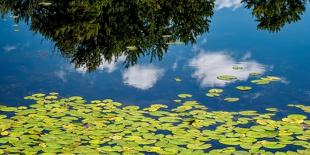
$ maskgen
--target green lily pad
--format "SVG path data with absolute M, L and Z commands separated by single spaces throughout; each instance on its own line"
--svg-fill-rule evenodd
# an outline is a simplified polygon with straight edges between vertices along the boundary
M 241 143 L 238 138 L 221 138 L 219 141 L 219 143 L 227 145 L 239 145 Z
M 179 78 L 175 78 L 176 83 L 177 82 L 181 82 L 183 80 Z
M 50 6 L 54 3 L 46 2 L 40 2 L 39 5 L 44 6 Z
M 178 97 L 183 98 L 191 98 L 193 96 L 190 94 L 179 94 Z
M 225 81 L 230 81 L 237 80 L 237 77 L 230 75 L 220 75 L 222 76 L 218 76 L 217 79 Z
M 287 118 L 283 118 L 282 120 L 286 122 L 293 123 L 298 123 L 299 124 L 304 122 L 304 121 L 307 117 L 307 116 L 299 114 L 290 114 L 292 115 L 288 115 Z
M 228 98 L 223 99 L 228 102 L 236 102 L 240 100 L 239 98 L 228 97 Z
M 241 91 L 248 91 L 252 89 L 252 87 L 248 86 L 238 86 L 235 88 Z
M 266 108 L 267 111 L 275 112 L 279 110 L 276 108 Z
M 263 79 L 271 81 L 279 81 L 282 79 L 280 77 L 272 76 L 266 76 L 265 78 L 261 78 Z
M 211 93 L 215 93 L 219 94 L 223 92 L 225 90 L 217 88 L 212 88 L 214 89 L 211 89 L 207 92 Z
M 211 97 L 217 97 L 221 95 L 217 93 L 216 93 L 206 93 L 206 96 Z
M 181 103 L 182 101 L 183 100 L 175 99 L 176 100 L 172 100 L 177 103 Z
M 135 46 L 127 46 L 126 49 L 130 51 L 137 51 L 139 49 Z
M 242 70 L 244 68 L 240 66 L 233 66 L 232 69 L 237 70 Z
M 252 80 L 251 82 L 256 84 L 259 85 L 265 85 L 270 83 L 270 81 L 266 80 Z
M 210 144 L 205 144 L 201 142 L 196 142 L 198 143 L 189 144 L 188 143 L 187 148 L 197 150 L 202 150 L 207 149 L 213 146 Z
M 249 76 L 260 76 L 262 74 L 255 72 L 251 73 L 249 73 Z
M 271 149 L 278 149 L 286 147 L 286 146 L 287 145 L 283 144 L 276 142 L 263 141 L 262 143 L 261 143 L 263 147 Z

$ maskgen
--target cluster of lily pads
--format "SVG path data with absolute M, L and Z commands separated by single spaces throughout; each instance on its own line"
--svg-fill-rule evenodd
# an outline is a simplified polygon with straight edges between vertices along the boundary
M 281 78 L 274 76 L 267 76 L 265 77 L 260 77 L 259 79 L 253 80 L 251 82 L 259 85 L 263 85 L 268 84 L 275 81 L 280 81 L 281 79 Z M 206 95 L 206 96 L 211 97 L 219 97 L 224 91 L 223 89 L 217 88 L 211 88 Z M 238 78 L 234 76 L 230 75 L 221 75 L 216 78 L 219 80 L 228 81 L 233 81 L 238 80 Z M 252 89 L 252 87 L 250 86 L 237 86 L 236 89 L 240 91 L 248 91 Z M 236 102 L 240 100 L 239 98 L 235 97 L 228 97 L 224 98 L 224 101 L 231 102 Z M 249 75 L 253 77 L 256 77 L 261 75 L 258 73 L 250 73 Z M 236 70 L 242 70 L 243 68 L 244 67 L 234 66 L 233 65 L 233 69 Z
M 36 101 L 29 106 L 12 107 L 8 106 L 0 106 L 0 154 L 123 154 L 196 154 L 274 154 L 310 154 L 310 122 L 307 117 L 310 108 L 300 105 L 290 105 L 304 110 L 305 114 L 292 114 L 276 120 L 277 109 L 271 108 L 264 113 L 260 113 L 256 111 L 241 111 L 237 112 L 219 111 L 208 111 L 207 107 L 193 100 L 189 100 L 190 96 L 185 96 L 187 100 L 183 99 L 179 106 L 171 110 L 164 104 L 154 104 L 146 108 L 130 105 L 124 105 L 109 99 L 92 101 L 88 104 L 82 97 L 76 96 L 61 99 L 56 93 L 48 94 L 35 94 L 24 98 Z

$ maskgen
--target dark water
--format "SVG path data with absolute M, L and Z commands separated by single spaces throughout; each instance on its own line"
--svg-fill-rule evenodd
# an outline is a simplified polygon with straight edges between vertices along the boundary
M 22 97 L 39 92 L 46 93 L 54 91 L 59 92 L 61 96 L 82 96 L 88 100 L 106 98 L 110 98 L 128 104 L 144 106 L 156 103 L 160 103 L 175 106 L 174 100 L 180 92 L 192 94 L 194 99 L 199 101 L 211 109 L 220 110 L 235 110 L 250 109 L 259 110 L 269 107 L 277 107 L 285 113 L 291 112 L 285 105 L 292 103 L 309 105 L 310 99 L 310 55 L 309 51 L 310 47 L 309 41 L 310 35 L 310 15 L 308 11 L 304 12 L 298 22 L 284 25 L 277 33 L 266 30 L 258 30 L 257 23 L 250 10 L 237 5 L 215 10 L 209 26 L 209 31 L 197 36 L 196 43 L 191 44 L 191 37 L 185 38 L 189 43 L 185 45 L 174 45 L 168 46 L 167 53 L 163 55 L 161 60 L 156 59 L 150 64 L 150 56 L 140 57 L 138 62 L 126 68 L 126 57 L 118 53 L 117 63 L 112 55 L 110 61 L 103 59 L 97 64 L 96 68 L 89 72 L 83 63 L 77 65 L 71 62 L 73 55 L 61 53 L 53 40 L 36 30 L 22 20 L 16 26 L 12 14 L 7 14 L 0 22 L 0 64 L 1 68 L 0 77 L 0 103 L 6 105 L 22 105 L 26 104 Z M 283 81 L 261 86 L 248 82 L 253 79 L 247 75 L 252 72 L 259 72 L 265 75 L 272 75 L 281 77 Z M 204 95 L 212 87 L 219 87 L 225 89 L 225 95 L 218 98 L 209 98 Z M 228 74 L 237 76 L 240 80 L 236 82 L 226 83 L 215 78 L 221 74 Z M 234 89 L 239 85 L 248 85 L 253 86 L 253 90 L 246 92 L 241 92 Z M 239 97 L 240 101 L 233 103 L 224 102 L 223 97 Z M 235 71 L 230 68 L 237 64 L 244 66 L 243 70 Z M 181 78 L 183 82 L 175 82 L 176 77 Z M 46 17 L 46 21 L 55 19 Z M 200 23 L 191 23 L 191 25 L 197 25 Z M 70 40 L 70 38 L 61 38 Z

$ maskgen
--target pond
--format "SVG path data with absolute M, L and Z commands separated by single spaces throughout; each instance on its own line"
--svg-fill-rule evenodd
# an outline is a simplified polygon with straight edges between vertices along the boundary
M 309 1 L 302 0 L 284 1 L 219 0 L 169 1 L 153 0 L 124 2 L 114 1 L 84 1 L 72 0 L 64 2 L 55 0 L 45 1 L 19 1 L 1 0 L 0 5 L 0 67 L 0 154 L 39 154 L 43 153 L 60 154 L 239 154 L 310 154 L 310 81 L 310 55 L 309 50 L 310 26 Z

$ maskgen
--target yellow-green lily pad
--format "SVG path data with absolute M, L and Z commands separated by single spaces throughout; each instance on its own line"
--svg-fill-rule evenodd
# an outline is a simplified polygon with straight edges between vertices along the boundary
M 217 79 L 225 81 L 230 81 L 237 80 L 237 77 L 230 75 L 220 75 L 222 76 L 218 76 Z
M 248 91 L 252 89 L 252 87 L 248 86 L 238 86 L 235 88 L 241 91 Z
M 228 102 L 236 102 L 240 100 L 239 98 L 233 97 L 230 97 L 223 99 Z
M 193 96 L 190 94 L 179 94 L 178 97 L 183 98 L 191 98 Z

